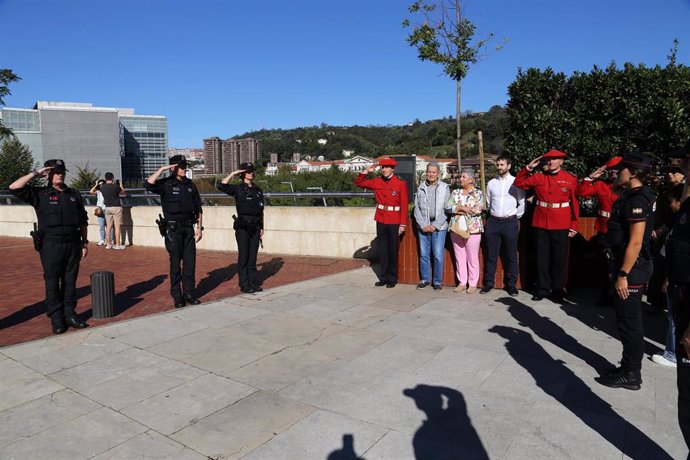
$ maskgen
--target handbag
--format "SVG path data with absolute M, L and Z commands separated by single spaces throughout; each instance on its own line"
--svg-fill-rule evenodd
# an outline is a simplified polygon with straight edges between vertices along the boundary
M 467 240 L 471 235 L 468 229 L 466 218 L 464 215 L 460 215 L 454 222 L 450 227 L 450 231 Z
M 96 206 L 94 210 L 94 215 L 98 217 L 102 217 L 104 214 L 103 210 L 100 206 Z

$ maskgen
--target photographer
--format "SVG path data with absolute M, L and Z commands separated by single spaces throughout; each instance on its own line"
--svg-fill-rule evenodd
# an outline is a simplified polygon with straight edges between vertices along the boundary
M 234 223 L 234 227 L 238 250 L 238 269 L 239 285 L 241 292 L 249 294 L 262 291 L 257 275 L 257 269 L 256 265 L 258 249 L 264 230 L 264 200 L 262 190 L 253 183 L 256 174 L 253 163 L 242 163 L 239 170 L 234 171 L 225 178 L 218 186 L 219 190 L 235 198 L 236 206 L 238 214 Z M 231 179 L 238 175 L 241 182 L 237 184 L 230 184 Z

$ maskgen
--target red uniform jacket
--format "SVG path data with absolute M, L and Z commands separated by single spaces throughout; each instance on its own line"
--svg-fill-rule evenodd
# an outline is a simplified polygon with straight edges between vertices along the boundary
M 381 177 L 367 179 L 367 172 L 361 172 L 355 180 L 354 184 L 359 187 L 372 190 L 374 193 L 377 206 L 374 221 L 384 224 L 391 224 L 406 225 L 408 217 L 408 189 L 405 181 L 394 175 L 393 174 L 389 180 L 385 180 Z
M 599 210 L 597 215 L 597 219 L 595 223 L 595 230 L 599 233 L 603 234 L 607 233 L 608 227 L 608 221 L 610 218 L 614 202 L 620 197 L 613 192 L 613 184 L 602 181 L 594 181 L 586 178 L 579 185 L 576 192 L 576 196 L 586 198 L 597 197 L 599 204 Z
M 550 230 L 561 230 L 570 229 L 578 231 L 579 204 L 575 194 L 578 186 L 577 178 L 571 174 L 562 170 L 554 174 L 537 174 L 531 175 L 526 167 L 520 170 L 515 178 L 514 185 L 525 190 L 534 189 L 535 193 L 535 207 L 532 224 L 535 227 Z

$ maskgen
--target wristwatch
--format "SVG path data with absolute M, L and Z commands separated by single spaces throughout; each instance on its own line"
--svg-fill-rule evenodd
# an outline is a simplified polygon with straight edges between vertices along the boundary
M 623 270 L 619 270 L 618 275 L 618 277 L 626 278 L 628 276 L 628 272 L 627 272 Z
M 203 226 L 199 226 L 198 229 L 202 231 L 204 230 L 204 227 Z

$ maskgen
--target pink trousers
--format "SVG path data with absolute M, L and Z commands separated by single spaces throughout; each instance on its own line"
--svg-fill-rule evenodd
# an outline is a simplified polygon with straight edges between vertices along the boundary
M 467 240 L 454 233 L 450 232 L 456 263 L 456 275 L 460 286 L 465 286 L 469 283 L 470 288 L 478 285 L 480 271 L 479 258 L 479 254 L 481 239 L 481 234 L 472 234 Z

